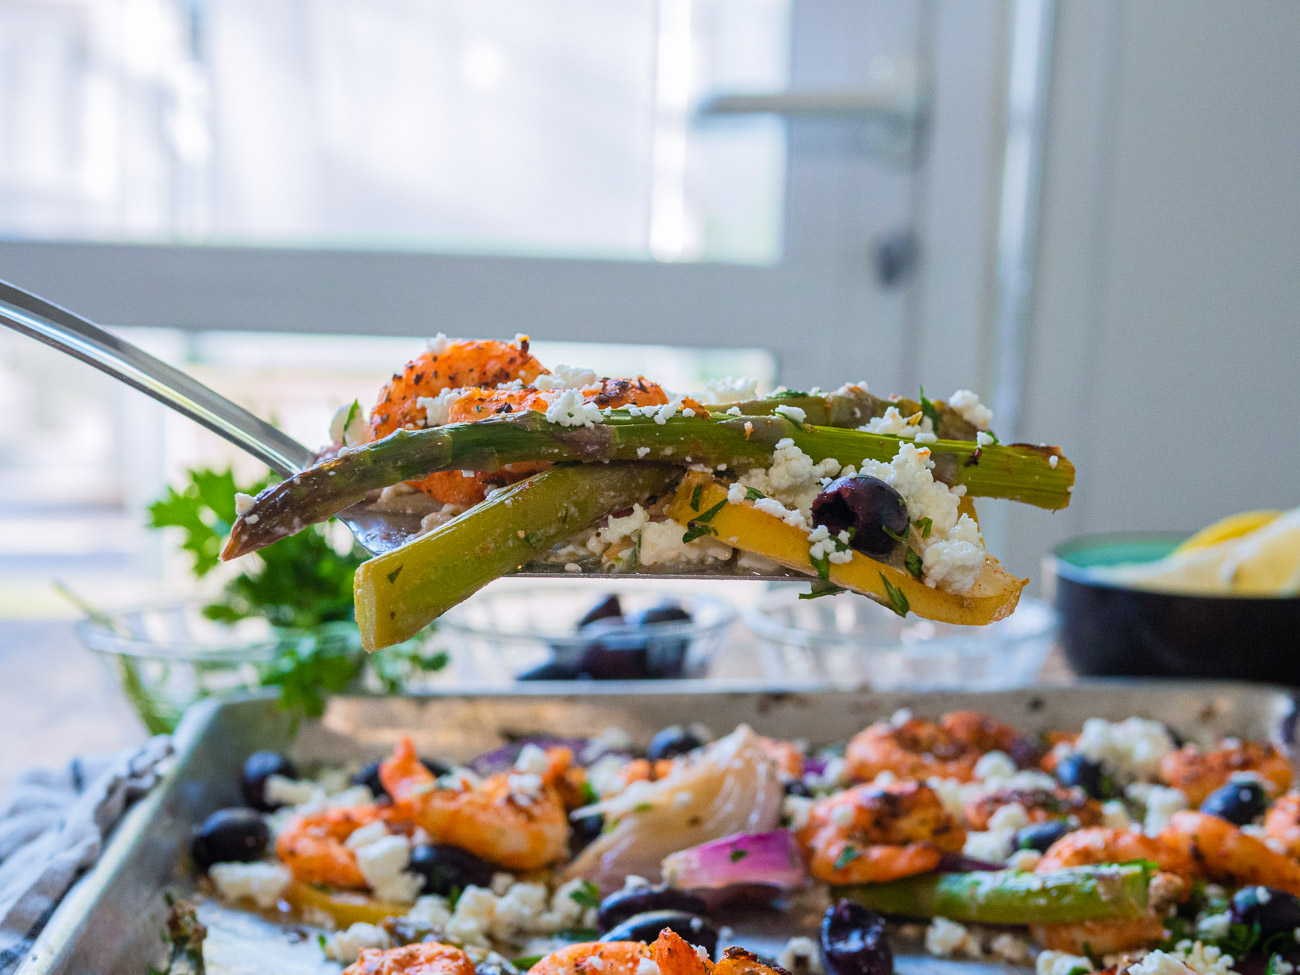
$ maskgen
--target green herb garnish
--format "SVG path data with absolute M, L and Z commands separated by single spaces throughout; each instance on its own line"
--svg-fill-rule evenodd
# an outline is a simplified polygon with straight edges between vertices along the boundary
M 741 849 L 733 849 L 729 854 L 729 860 L 732 864 L 738 862 L 749 855 L 749 851 Z
M 580 887 L 570 892 L 569 896 L 574 902 L 583 907 L 596 909 L 600 907 L 601 900 L 598 886 L 593 881 L 583 881 Z
M 853 846 L 845 846 L 837 857 L 834 862 L 834 868 L 838 870 L 843 869 L 850 863 L 862 856 Z
M 931 535 L 933 523 L 931 517 L 923 517 L 915 521 L 914 524 L 921 535 L 922 539 L 928 539 Z
M 819 597 L 836 595 L 847 590 L 843 587 L 820 580 L 814 580 L 811 584 L 810 591 L 805 593 L 800 593 L 797 598 L 801 600 L 821 598 Z
M 918 580 L 921 580 L 923 575 L 923 562 L 921 556 L 914 550 L 909 548 L 904 558 L 904 565 L 911 575 Z
M 911 608 L 906 596 L 895 586 L 889 580 L 882 571 L 880 576 L 885 588 L 890 607 L 899 617 L 905 617 Z
M 941 417 L 934 403 L 926 397 L 922 386 L 920 389 L 920 402 L 922 415 L 931 420 L 935 432 L 937 433 L 940 429 Z

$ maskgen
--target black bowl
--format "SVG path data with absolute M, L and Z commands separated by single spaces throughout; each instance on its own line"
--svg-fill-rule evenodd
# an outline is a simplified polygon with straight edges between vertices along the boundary
M 1086 536 L 1062 544 L 1048 560 L 1047 572 L 1060 620 L 1059 637 L 1067 659 L 1077 674 L 1088 676 L 1166 676 L 1238 679 L 1300 685 L 1300 597 L 1248 597 L 1189 595 L 1142 590 L 1108 581 L 1091 570 L 1095 567 L 1152 560 L 1168 554 L 1185 536 L 1162 533 L 1127 533 Z

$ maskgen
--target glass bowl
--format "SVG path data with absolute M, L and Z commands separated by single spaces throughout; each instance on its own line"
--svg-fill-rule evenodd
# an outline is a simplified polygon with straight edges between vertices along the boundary
M 912 616 L 902 618 L 871 600 L 847 594 L 802 600 L 797 597 L 807 588 L 781 586 L 745 615 L 745 622 L 758 637 L 765 672 L 801 675 L 807 683 L 887 689 L 919 689 L 940 688 L 993 689 L 1031 684 L 1052 647 L 1057 619 L 1051 607 L 1037 599 L 1021 598 L 1017 610 L 1007 619 L 981 627 L 937 623 Z
M 254 689 L 259 686 L 259 668 L 272 658 L 280 641 L 266 620 L 251 619 L 232 624 L 217 623 L 203 616 L 201 602 L 138 609 L 116 614 L 98 613 L 74 625 L 81 642 L 100 655 L 148 730 L 154 733 L 171 732 L 187 707 L 204 697 Z
M 440 635 L 459 679 L 472 684 L 504 683 L 513 680 L 634 679 L 670 679 L 705 676 L 712 659 L 725 640 L 737 614 L 730 604 L 714 597 L 685 589 L 613 580 L 587 583 L 498 583 L 454 608 L 439 619 Z M 618 597 L 625 619 L 671 602 L 690 614 L 690 620 L 647 623 L 631 627 L 609 619 L 590 624 L 579 631 L 578 623 L 599 603 L 611 594 Z

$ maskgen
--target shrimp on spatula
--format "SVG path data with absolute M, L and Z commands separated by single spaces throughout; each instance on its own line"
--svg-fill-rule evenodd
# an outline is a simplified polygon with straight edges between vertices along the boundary
M 336 417 L 331 444 L 315 465 L 251 498 L 244 497 L 222 558 L 237 558 L 356 505 L 421 518 L 422 535 L 365 563 L 355 577 L 357 619 L 369 650 L 401 642 L 491 580 L 521 569 L 592 574 L 687 574 L 721 578 L 808 577 L 817 595 L 852 589 L 902 614 L 965 624 L 988 624 L 1012 612 L 1024 583 L 986 553 L 972 498 L 1004 498 L 1054 510 L 1068 506 L 1075 470 L 1057 447 L 1001 443 L 989 430 L 991 414 L 970 391 L 960 390 L 946 401 L 875 396 L 857 382 L 828 393 L 779 391 L 759 397 L 752 381 L 724 381 L 693 397 L 671 394 L 646 377 L 612 378 L 562 365 L 550 371 L 533 355 L 528 341 L 452 341 L 441 336 L 386 385 L 368 417 L 357 402 Z

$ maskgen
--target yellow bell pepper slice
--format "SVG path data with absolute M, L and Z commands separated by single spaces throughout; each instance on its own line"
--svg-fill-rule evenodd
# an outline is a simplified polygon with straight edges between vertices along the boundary
M 315 912 L 320 912 L 331 917 L 339 929 L 345 929 L 355 923 L 379 924 L 387 918 L 404 916 L 410 909 L 409 905 L 383 901 L 363 892 L 342 890 L 326 890 L 295 880 L 286 891 L 285 900 L 301 915 L 308 917 Z
M 908 573 L 854 551 L 851 561 L 829 565 L 829 581 L 893 608 L 885 580 L 906 598 L 911 611 L 922 618 L 957 624 L 984 625 L 1007 617 L 1015 608 L 1027 579 L 1020 579 L 1005 571 L 995 558 L 989 556 L 971 588 L 962 595 L 931 588 Z M 806 532 L 754 507 L 751 502 L 727 503 L 727 488 L 705 472 L 690 472 L 683 480 L 666 513 L 685 527 L 722 502 L 722 506 L 707 524 L 717 532 L 717 540 L 742 550 L 764 556 L 786 567 L 815 576 Z

